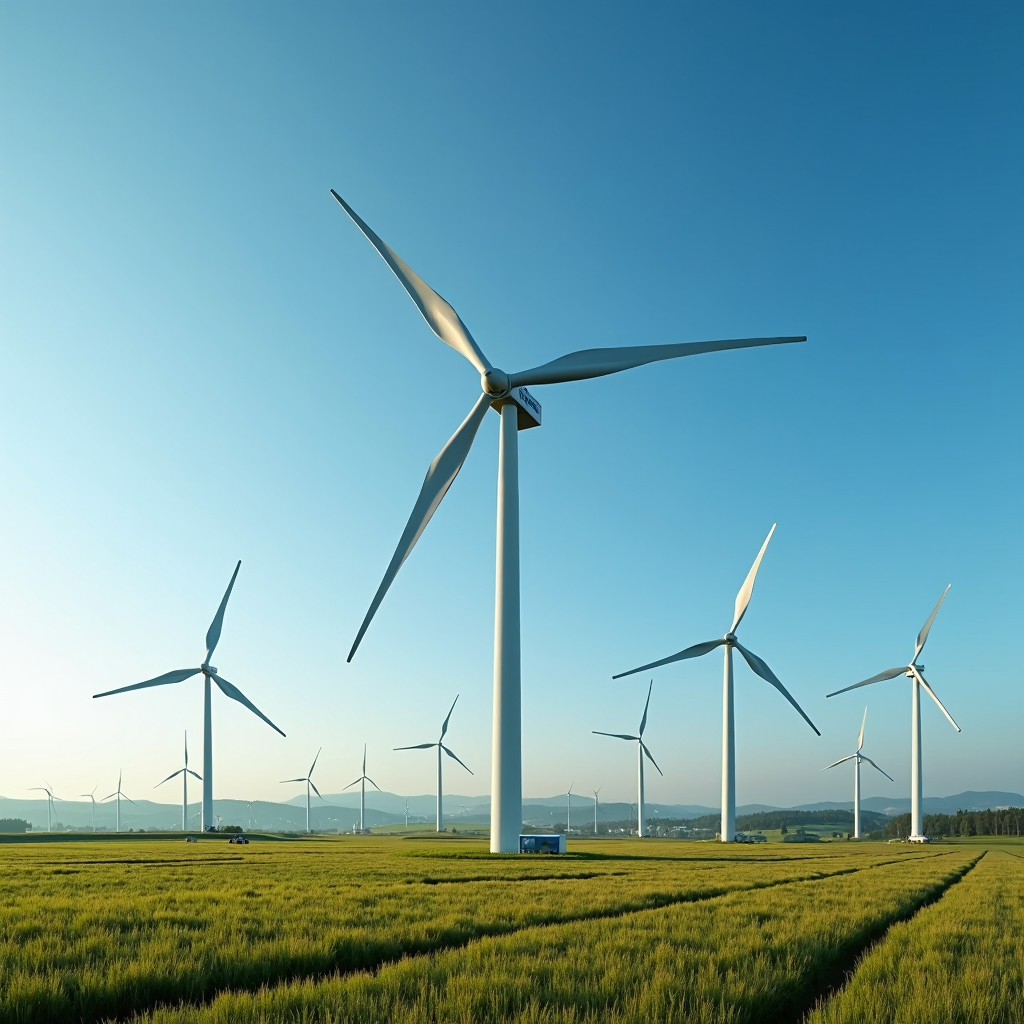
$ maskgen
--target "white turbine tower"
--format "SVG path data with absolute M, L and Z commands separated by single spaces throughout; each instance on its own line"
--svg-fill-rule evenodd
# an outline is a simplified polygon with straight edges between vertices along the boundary
M 866 723 L 867 707 L 865 707 L 857 748 L 854 754 L 843 758 L 819 770 L 823 772 L 851 760 L 854 760 L 854 838 L 858 840 L 861 836 L 860 817 L 861 803 L 860 792 L 860 765 L 863 760 L 869 763 L 890 780 L 895 781 L 872 760 L 861 753 L 864 739 L 864 732 Z
M 183 782 L 182 827 L 183 832 L 187 832 L 188 785 L 187 781 L 189 774 L 202 781 L 202 777 L 188 767 L 187 731 L 186 730 L 184 744 L 184 766 L 170 775 L 155 786 L 154 788 L 158 788 L 168 781 L 180 775 L 182 776 Z
M 360 783 L 360 809 L 359 828 L 360 832 L 365 831 L 365 783 L 369 782 L 381 792 L 380 787 L 371 779 L 366 774 L 366 746 L 364 743 L 364 750 L 361 776 L 345 787 L 343 791 Z
M 98 782 L 97 784 L 90 793 L 86 793 L 80 794 L 80 796 L 89 798 L 91 802 L 92 822 L 92 831 L 95 832 L 95 809 L 96 801 L 94 796 L 95 792 L 98 787 Z
M 204 679 L 204 756 L 202 826 L 203 832 L 215 827 L 213 806 L 212 723 L 211 717 L 212 681 L 227 696 L 241 703 L 283 736 L 283 732 L 249 701 L 240 690 L 217 673 L 217 669 L 209 664 L 220 638 L 226 606 L 241 565 L 239 560 L 206 637 L 207 654 L 199 668 L 174 670 L 158 677 L 139 683 L 96 694 L 94 698 L 150 687 L 179 683 L 202 672 Z
M 306 816 L 307 834 L 311 833 L 310 820 L 310 787 L 322 801 L 323 799 L 312 780 L 312 774 L 322 748 L 319 749 L 309 770 L 306 777 L 302 777 L 286 780 L 282 780 L 282 784 L 298 782 L 302 782 L 306 784 Z
M 430 466 L 401 539 L 353 643 L 347 660 L 351 660 L 384 596 L 463 465 L 479 427 L 489 407 L 500 413 L 496 566 L 491 815 L 490 846 L 492 852 L 517 852 L 522 822 L 522 788 L 518 432 L 541 424 L 541 406 L 526 387 L 578 381 L 615 373 L 654 362 L 709 352 L 803 341 L 804 337 L 762 338 L 581 350 L 533 368 L 510 374 L 492 366 L 452 306 L 420 278 L 372 230 L 332 188 L 332 194 L 394 272 L 435 334 L 469 361 L 480 375 L 481 393 L 469 413 Z
M 593 791 L 594 807 L 594 835 L 597 836 L 598 832 L 598 797 L 600 790 L 603 786 L 597 788 L 597 790 Z
M 115 832 L 120 833 L 121 829 L 120 824 L 120 802 L 122 798 L 134 805 L 136 803 L 121 791 L 122 771 L 119 769 L 118 785 L 116 791 L 103 798 L 102 802 L 116 798 L 116 819 Z
M 53 794 L 52 789 L 48 783 L 43 787 L 29 787 L 30 791 L 44 791 L 47 796 L 47 832 L 52 832 L 52 821 L 55 816 L 55 809 L 53 806 L 53 802 L 60 799 Z
M 443 723 L 438 742 L 432 743 L 423 743 L 415 745 L 396 748 L 393 750 L 408 750 L 437 748 L 437 789 L 436 812 L 436 832 L 443 832 L 442 780 L 442 751 L 453 759 L 468 771 L 471 775 L 475 774 L 442 742 L 446 734 L 451 716 L 458 699 L 458 694 Z
M 956 730 L 960 732 L 960 728 L 950 715 L 923 676 L 924 665 L 917 664 L 917 660 L 923 650 L 938 610 L 950 588 L 950 583 L 945 590 L 918 635 L 913 657 L 908 665 L 889 669 L 858 683 L 827 695 L 829 697 L 857 688 L 904 675 L 911 680 L 912 701 L 911 770 L 911 841 L 924 842 L 922 815 L 923 786 L 922 771 L 920 704 L 920 687 L 925 690 Z
M 571 823 L 571 803 L 572 787 L 574 784 L 574 779 L 573 781 L 568 789 L 567 796 L 567 810 L 566 833 L 566 838 L 569 835 Z
M 616 679 L 677 662 L 702 656 L 721 646 L 725 647 L 723 692 L 722 805 L 721 841 L 728 842 L 733 840 L 735 831 L 735 744 L 733 674 L 732 651 L 737 649 L 753 671 L 777 689 L 792 705 L 819 737 L 820 732 L 764 661 L 739 643 L 735 633 L 744 616 L 750 601 L 758 569 L 777 524 L 773 525 L 736 598 L 732 625 L 724 638 L 694 645 L 666 658 L 614 676 Z
M 638 742 L 638 837 L 646 837 L 646 827 L 644 817 L 644 755 L 648 758 L 661 775 L 663 774 L 643 740 L 643 736 L 646 726 L 653 682 L 651 681 L 638 735 L 616 734 L 594 730 L 594 734 Z M 595 795 L 595 831 L 596 829 L 596 793 Z

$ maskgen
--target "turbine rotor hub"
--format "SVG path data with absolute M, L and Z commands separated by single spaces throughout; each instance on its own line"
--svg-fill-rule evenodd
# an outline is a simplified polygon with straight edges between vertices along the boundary
M 481 375 L 481 385 L 483 390 L 487 395 L 497 398 L 508 394 L 510 390 L 510 382 L 508 374 L 496 367 L 492 367 Z
M 211 675 L 216 673 L 217 671 L 216 667 L 211 666 L 205 663 L 203 663 L 200 668 L 204 675 Z
M 725 640 L 728 645 L 733 646 L 737 641 L 737 636 L 731 632 L 725 635 Z

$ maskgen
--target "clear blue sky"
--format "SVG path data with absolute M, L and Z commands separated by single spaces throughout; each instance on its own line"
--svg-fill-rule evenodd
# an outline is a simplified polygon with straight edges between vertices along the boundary
M 816 770 L 853 749 L 865 699 L 871 708 L 866 749 L 898 782 L 867 781 L 866 794 L 909 793 L 909 692 L 901 679 L 827 701 L 825 693 L 909 658 L 915 635 L 947 582 L 953 583 L 924 658 L 929 678 L 964 732 L 957 736 L 929 701 L 924 710 L 926 794 L 1024 787 L 1022 630 L 1022 271 L 1024 267 L 1024 11 L 1019 4 L 681 5 L 523 4 L 3 4 L 0 8 L 0 794 L 19 796 L 46 777 L 61 795 L 111 788 L 123 766 L 126 792 L 139 796 L 178 765 L 182 729 L 200 752 L 201 686 L 196 682 L 94 702 L 89 695 L 201 660 L 204 635 L 237 558 L 244 560 L 215 663 L 287 732 L 286 740 L 219 695 L 214 708 L 217 796 L 279 798 L 321 744 L 320 788 L 334 791 L 355 777 L 364 740 L 372 777 L 393 792 L 431 792 L 431 757 L 389 748 L 432 739 L 456 692 L 451 744 L 477 775 L 447 774 L 453 792 L 489 791 L 497 416 L 487 419 L 468 463 L 391 591 L 351 667 L 343 659 L 409 513 L 425 469 L 479 393 L 474 370 L 432 336 L 390 272 L 328 194 L 336 187 L 396 251 L 455 305 L 493 363 L 516 370 L 582 347 L 805 333 L 808 345 L 695 358 L 583 383 L 538 389 L 545 426 L 521 437 L 525 787 L 532 796 L 576 787 L 623 800 L 634 793 L 632 750 L 589 732 L 637 727 L 647 678 L 612 684 L 611 674 L 726 631 L 735 594 L 772 521 L 778 522 L 740 638 L 776 670 L 824 733 L 819 740 L 766 683 L 737 667 L 738 801 L 781 804 L 851 797 L 848 774 Z M 667 776 L 650 778 L 650 800 L 718 803 L 722 664 L 717 655 L 656 674 L 648 739 Z

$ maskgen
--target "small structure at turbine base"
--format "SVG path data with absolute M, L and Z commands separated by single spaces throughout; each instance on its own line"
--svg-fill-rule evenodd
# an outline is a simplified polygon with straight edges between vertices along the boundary
M 519 853 L 545 854 L 560 854 L 566 852 L 566 835 L 558 833 L 559 834 L 535 834 L 519 836 Z

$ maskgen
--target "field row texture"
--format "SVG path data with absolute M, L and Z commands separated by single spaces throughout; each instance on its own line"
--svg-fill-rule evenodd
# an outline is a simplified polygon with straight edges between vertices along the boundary
M 814 879 L 741 890 L 699 901 L 539 927 L 534 926 L 390 964 L 376 971 L 292 982 L 257 991 L 222 994 L 207 1005 L 159 1009 L 144 1018 L 152 1024 L 218 1024 L 279 1021 L 368 1022 L 645 1022 L 762 1022 L 798 1018 L 871 940 L 942 893 L 976 864 L 981 851 L 956 849 Z
M 225 990 L 250 990 L 287 981 L 376 968 L 388 962 L 534 926 L 603 918 L 716 897 L 731 892 L 859 872 L 887 862 L 936 862 L 935 852 L 872 845 L 769 851 L 725 847 L 715 844 L 645 843 L 597 844 L 561 858 L 490 857 L 481 844 L 368 840 L 255 844 L 241 848 L 210 842 L 195 845 L 114 843 L 0 847 L 0 1021 L 36 1022 L 120 1018 L 161 1003 L 202 1002 Z

